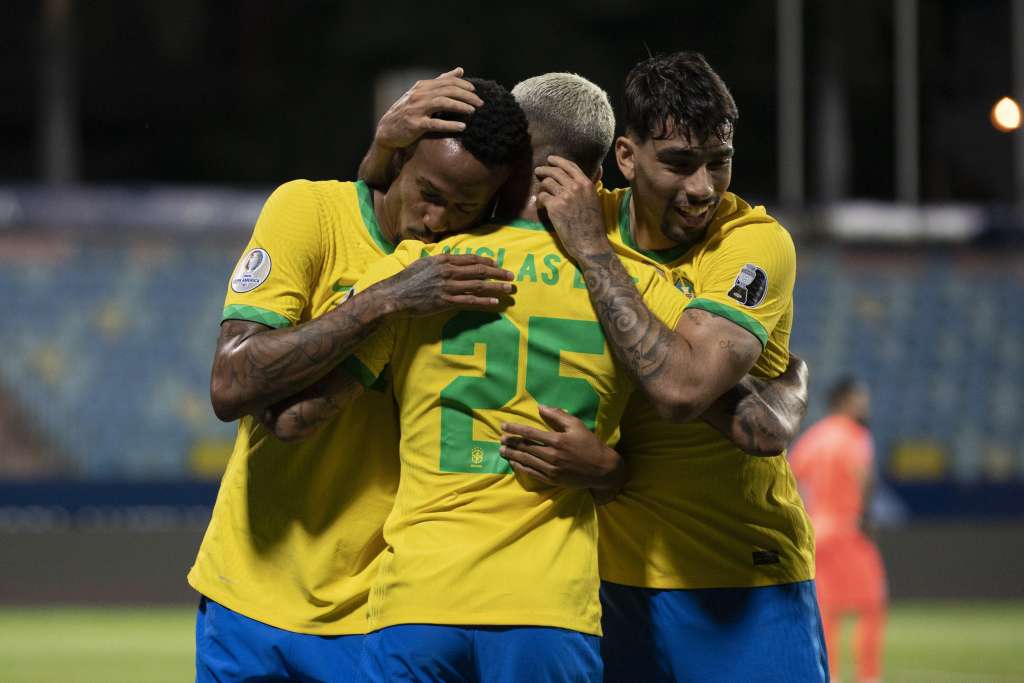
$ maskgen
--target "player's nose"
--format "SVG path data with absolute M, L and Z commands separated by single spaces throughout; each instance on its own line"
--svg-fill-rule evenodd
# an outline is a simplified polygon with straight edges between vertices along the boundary
M 706 165 L 702 165 L 695 171 L 686 177 L 683 184 L 683 189 L 687 197 L 689 203 L 698 205 L 710 201 L 714 196 L 714 188 L 711 181 L 711 176 Z
M 431 232 L 437 234 L 442 233 L 447 231 L 447 224 L 448 222 L 446 212 L 443 207 L 431 206 L 424 211 L 423 220 L 424 227 Z

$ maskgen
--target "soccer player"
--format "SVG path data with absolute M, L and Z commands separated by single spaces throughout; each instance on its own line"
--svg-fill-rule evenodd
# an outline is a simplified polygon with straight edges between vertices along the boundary
M 799 484 L 815 531 L 817 574 L 816 581 L 833 678 L 839 671 L 839 623 L 843 614 L 852 613 L 858 617 L 856 657 L 859 683 L 877 683 L 881 678 L 881 655 L 887 596 L 884 568 L 877 548 L 861 530 L 864 506 L 871 485 L 874 454 L 873 443 L 867 424 L 870 412 L 870 395 L 866 386 L 851 376 L 837 382 L 829 393 L 829 415 L 810 428 L 794 446 L 790 455 L 790 464 Z
M 188 580 L 202 596 L 197 619 L 196 658 L 197 680 L 354 680 L 367 623 L 365 605 L 384 545 L 380 531 L 398 485 L 397 423 L 389 388 L 369 391 L 304 443 L 283 443 L 309 433 L 300 413 L 281 421 L 279 406 L 307 393 L 323 393 L 324 379 L 352 349 L 386 321 L 461 307 L 481 308 L 510 293 L 512 274 L 479 255 L 443 255 L 419 261 L 356 300 L 342 301 L 369 264 L 391 253 L 399 240 L 409 237 L 430 241 L 434 234 L 466 227 L 488 213 L 492 198 L 528 145 L 526 118 L 509 93 L 491 81 L 461 79 L 459 70 L 417 86 L 413 103 L 428 114 L 435 107 L 472 112 L 428 123 L 432 136 L 404 151 L 399 177 L 388 192 L 375 192 L 362 183 L 293 181 L 278 188 L 268 200 L 229 285 L 211 379 L 211 400 L 221 420 L 241 419 L 235 447 L 221 485 L 211 521 Z
M 807 366 L 801 359 L 791 355 L 785 373 L 768 381 L 749 375 L 712 404 L 701 417 L 743 451 L 752 455 L 773 455 L 782 452 L 795 436 L 806 408 L 807 386 Z M 584 424 L 562 410 L 541 405 L 540 413 L 547 425 L 560 434 L 558 448 L 542 449 L 545 459 L 514 449 L 511 444 L 524 441 L 509 436 L 510 446 L 501 452 L 508 457 L 513 468 L 548 482 L 572 486 L 597 485 L 593 490 L 600 503 L 609 500 L 620 487 L 626 473 L 621 457 L 610 448 L 600 446 Z M 359 168 L 359 176 L 372 187 L 386 189 L 394 179 L 397 153 L 430 129 L 426 127 L 431 121 L 424 114 L 423 97 L 416 98 L 411 91 L 395 102 L 383 116 L 372 144 Z M 509 206 L 519 207 L 523 200 L 521 184 L 530 184 L 531 171 L 521 175 L 514 173 L 501 195 L 498 212 L 507 211 Z M 610 212 L 608 220 L 613 225 L 618 225 L 619 207 L 615 201 L 604 202 Z M 554 88 L 547 96 L 557 97 L 559 93 Z M 534 432 L 527 428 L 520 436 Z
M 714 406 L 717 416 L 706 416 L 727 435 L 752 453 L 777 453 L 783 449 L 795 431 L 801 417 L 806 400 L 806 365 L 795 361 L 781 378 L 764 383 L 748 376 L 744 381 L 746 387 L 730 392 L 731 405 L 723 411 Z M 510 456 L 511 466 L 518 472 L 531 475 L 544 481 L 574 486 L 589 485 L 596 481 L 607 481 L 607 475 L 599 472 L 615 455 L 612 450 L 597 440 L 578 419 L 558 409 L 540 406 L 540 416 L 559 434 L 550 434 L 545 445 L 536 447 L 531 454 L 520 453 L 514 447 L 502 447 L 502 453 Z M 398 146 L 380 138 L 383 127 L 378 127 L 378 135 L 360 170 L 360 175 L 386 186 L 389 151 Z M 393 124 L 402 117 L 400 100 L 389 112 Z M 534 453 L 539 456 L 535 461 L 540 469 L 534 470 L 515 457 L 534 458 Z M 409 129 L 413 124 L 392 125 L 401 130 Z M 529 426 L 521 426 L 522 430 L 541 431 Z M 517 437 L 516 443 L 522 448 L 523 440 Z M 762 393 L 751 392 L 751 385 Z M 559 93 L 552 91 L 550 95 L 556 97 Z
M 625 134 L 615 141 L 616 159 L 631 188 L 595 195 L 592 183 L 569 162 L 555 157 L 537 170 L 544 192 L 570 206 L 548 214 L 567 252 L 578 263 L 610 346 L 645 394 L 635 394 L 623 418 L 621 450 L 629 464 L 630 476 L 623 493 L 600 510 L 600 556 L 605 635 L 602 645 L 607 681 L 816 681 L 827 680 L 827 664 L 813 580 L 813 536 L 785 458 L 748 456 L 704 422 L 691 421 L 748 372 L 760 378 L 777 377 L 786 367 L 793 311 L 794 247 L 786 230 L 760 207 L 752 207 L 730 192 L 736 106 L 725 84 L 700 55 L 685 52 L 650 58 L 633 67 L 626 80 Z M 674 331 L 649 312 L 617 257 L 624 246 L 666 267 L 690 304 Z M 543 434 L 531 439 L 547 446 Z
M 371 633 L 366 640 L 365 671 L 370 680 L 521 681 L 597 681 L 601 680 L 599 579 L 596 560 L 597 524 L 594 501 L 587 490 L 543 484 L 515 475 L 499 453 L 501 424 L 510 418 L 542 426 L 537 404 L 560 406 L 595 430 L 602 442 L 611 440 L 633 386 L 610 352 L 578 272 L 541 222 L 531 199 L 519 219 L 455 235 L 433 245 L 406 241 L 393 255 L 374 265 L 359 283 L 353 301 L 374 291 L 374 284 L 432 253 L 487 254 L 515 273 L 516 301 L 498 311 L 445 314 L 384 326 L 343 365 L 366 387 L 390 364 L 401 425 L 401 482 L 384 533 L 388 546 L 368 604 Z M 557 152 L 577 161 L 595 181 L 614 134 L 614 117 L 604 91 L 573 74 L 550 74 L 520 83 L 513 92 L 529 118 L 535 161 Z M 655 315 L 674 326 L 687 301 L 660 272 L 636 257 L 623 265 Z

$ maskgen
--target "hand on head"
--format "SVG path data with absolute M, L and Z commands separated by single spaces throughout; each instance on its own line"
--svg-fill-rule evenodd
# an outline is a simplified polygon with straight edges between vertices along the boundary
M 394 149 L 409 147 L 427 133 L 456 134 L 464 130 L 467 125 L 463 122 L 435 118 L 436 114 L 444 112 L 467 115 L 471 114 L 484 103 L 475 93 L 475 87 L 470 81 L 463 79 L 463 69 L 458 67 L 433 79 L 417 82 L 388 109 L 379 122 L 375 139 L 378 144 Z

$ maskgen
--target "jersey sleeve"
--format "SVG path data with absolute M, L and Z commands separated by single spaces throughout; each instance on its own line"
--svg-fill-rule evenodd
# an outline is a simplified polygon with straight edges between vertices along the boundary
M 399 333 L 397 328 L 405 321 L 387 321 L 376 331 L 349 356 L 341 362 L 342 367 L 355 379 L 365 387 L 369 388 L 375 385 L 390 362 L 395 350 L 396 341 Z
M 641 291 L 643 301 L 655 316 L 670 329 L 674 329 L 688 304 L 689 299 L 651 266 L 649 269 L 652 273 L 646 288 Z
M 431 255 L 431 246 L 418 241 L 408 240 L 401 242 L 392 254 L 376 261 L 371 265 L 350 290 L 353 296 L 376 284 L 393 276 L 405 269 L 408 265 L 421 256 Z
M 687 307 L 698 308 L 727 319 L 749 331 L 765 346 L 771 333 L 791 304 L 796 270 L 795 248 L 789 234 L 779 225 L 762 223 L 732 230 L 724 236 L 722 241 L 700 266 L 701 292 Z
M 296 180 L 280 186 L 267 200 L 260 214 L 250 240 L 232 274 L 221 319 L 242 319 L 260 323 L 276 328 L 286 327 L 297 323 L 308 308 L 312 294 L 323 265 L 325 245 L 320 222 L 317 196 L 310 181 Z
M 386 322 L 348 357 L 341 363 L 345 370 L 367 388 L 374 385 L 392 358 L 401 326 L 408 323 L 401 320 Z M 394 253 L 373 263 L 350 291 L 349 296 L 357 296 L 366 289 L 401 272 L 410 262 L 423 255 L 430 255 L 430 246 L 416 241 L 407 241 L 400 244 Z

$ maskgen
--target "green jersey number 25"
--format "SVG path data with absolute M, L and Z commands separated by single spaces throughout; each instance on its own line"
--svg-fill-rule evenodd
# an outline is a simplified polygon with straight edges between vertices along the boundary
M 442 353 L 448 355 L 474 355 L 476 343 L 485 346 L 485 373 L 481 376 L 459 376 L 440 392 L 441 418 L 440 471 L 463 472 L 489 474 L 509 474 L 512 470 L 499 453 L 499 442 L 473 439 L 473 410 L 500 409 L 515 397 L 519 388 L 520 331 L 510 320 L 497 313 L 465 311 L 456 315 L 445 324 L 442 333 Z M 605 338 L 598 322 L 535 316 L 528 320 L 525 388 L 534 399 L 542 404 L 561 408 L 581 419 L 589 429 L 594 430 L 600 399 L 592 385 L 583 378 L 562 376 L 559 370 L 562 351 L 601 355 L 605 354 Z

